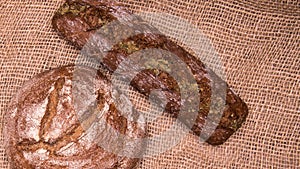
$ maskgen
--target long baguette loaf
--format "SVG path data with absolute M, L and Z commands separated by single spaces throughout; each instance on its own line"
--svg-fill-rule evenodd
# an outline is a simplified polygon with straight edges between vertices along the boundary
M 164 71 L 157 69 L 145 69 L 133 78 L 130 83 L 135 89 L 147 96 L 149 96 L 154 89 L 160 89 L 167 100 L 164 112 L 172 117 L 176 117 L 190 128 L 195 135 L 207 137 L 206 142 L 213 145 L 218 145 L 224 143 L 242 124 L 245 121 L 248 114 L 248 109 L 245 103 L 230 89 L 226 83 L 213 72 L 206 68 L 202 62 L 162 34 L 155 28 L 147 24 L 140 18 L 131 14 L 121 5 L 114 1 L 94 0 L 68 0 L 56 13 L 52 21 L 53 27 L 59 34 L 78 48 L 91 56 L 100 58 L 101 64 L 112 74 L 118 69 L 121 63 L 127 59 L 130 55 L 143 50 L 152 49 L 159 49 L 170 52 L 180 60 L 185 63 L 191 72 L 197 84 L 196 88 L 199 92 L 199 104 L 195 117 L 191 112 L 186 110 L 182 111 L 182 107 L 191 103 L 188 99 L 182 99 L 180 93 L 180 87 L 172 76 Z M 216 129 L 204 127 L 207 121 L 213 124 L 217 124 Z M 186 93 L 186 98 L 193 97 L 196 93 Z M 121 75 L 126 79 L 129 76 L 130 72 Z M 178 67 L 178 73 L 180 74 L 182 70 Z M 157 95 L 158 99 L 163 96 Z M 219 106 L 223 109 L 215 108 Z M 214 130 L 211 134 L 209 130 Z M 213 115 L 209 116 L 212 112 Z

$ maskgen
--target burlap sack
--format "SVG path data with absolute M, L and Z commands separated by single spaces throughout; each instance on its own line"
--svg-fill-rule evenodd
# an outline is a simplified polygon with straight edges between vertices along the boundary
M 122 0 L 133 12 L 162 12 L 178 16 L 192 23 L 208 37 L 222 61 L 226 73 L 227 81 L 249 106 L 250 112 L 246 122 L 241 129 L 230 138 L 225 144 L 215 147 L 205 144 L 200 144 L 197 137 L 188 134 L 178 145 L 159 155 L 143 159 L 140 168 L 286 168 L 300 168 L 300 44 L 300 4 L 298 0 L 280 1 L 254 0 L 224 1 L 216 0 L 212 1 L 198 0 Z M 26 80 L 43 71 L 63 65 L 74 63 L 78 51 L 59 37 L 53 30 L 51 26 L 51 19 L 54 13 L 63 2 L 63 0 L 44 1 L 18 0 L 1 0 L 0 7 L 0 74 L 1 78 L 0 85 L 0 129 L 2 129 L 2 116 L 11 98 Z M 0 149 L 0 168 L 10 168 L 2 143 Z M 166 20 L 160 20 L 159 23 L 168 27 L 171 23 Z M 213 66 L 214 59 L 207 59 Z M 157 21 L 158 18 L 147 18 Z M 1 142 L 4 137 L 1 133 Z M 159 127 L 165 127 L 162 123 Z

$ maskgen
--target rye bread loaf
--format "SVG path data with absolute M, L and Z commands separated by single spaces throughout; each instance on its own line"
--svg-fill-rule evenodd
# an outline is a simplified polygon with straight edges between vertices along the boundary
M 62 168 L 120 168 L 124 169 L 135 168 L 139 163 L 139 156 L 144 146 L 144 142 L 128 142 L 124 139 L 113 139 L 116 137 L 120 137 L 124 136 L 133 139 L 143 138 L 146 134 L 144 124 L 133 120 L 129 121 L 127 118 L 135 119 L 141 117 L 128 114 L 126 118 L 117 110 L 111 95 L 111 85 L 104 75 L 97 71 L 90 68 L 75 66 L 66 66 L 44 72 L 36 76 L 27 82 L 19 91 L 12 100 L 4 120 L 4 130 L 6 151 L 13 168 L 24 169 L 39 168 L 43 169 Z
M 164 71 L 153 69 L 147 69 L 139 73 L 130 83 L 135 89 L 146 96 L 149 96 L 152 90 L 160 89 L 164 96 L 158 94 L 157 98 L 166 96 L 167 102 L 164 113 L 180 120 L 190 128 L 195 135 L 206 137 L 206 142 L 213 145 L 218 145 L 224 143 L 234 132 L 238 130 L 246 119 L 248 112 L 248 108 L 244 101 L 236 94 L 230 88 L 227 83 L 206 67 L 201 61 L 161 33 L 155 28 L 149 25 L 139 17 L 126 10 L 121 4 L 111 0 L 106 1 L 98 0 L 67 0 L 67 2 L 58 10 L 53 18 L 52 23 L 54 28 L 61 36 L 91 57 L 98 57 L 102 65 L 112 74 L 119 68 L 120 64 L 127 59 L 130 55 L 142 50 L 151 49 L 159 49 L 170 52 L 176 56 L 187 65 L 192 74 L 197 84 L 196 88 L 199 92 L 199 105 L 198 110 L 190 110 L 197 113 L 196 118 L 188 111 L 180 111 L 183 105 L 188 105 L 190 100 L 181 98 L 180 92 L 180 88 L 172 76 Z M 204 126 L 208 120 L 212 124 L 218 124 L 216 128 L 212 127 L 205 128 L 203 132 Z M 126 72 L 120 76 L 123 76 L 125 81 L 131 72 Z M 180 73 L 184 74 L 184 70 L 179 67 L 176 71 Z M 192 97 L 196 93 L 187 93 L 187 98 Z M 210 130 L 215 130 L 211 134 Z M 130 66 L 134 67 L 135 63 Z M 212 96 L 214 91 L 214 98 Z M 219 106 L 223 107 L 218 109 Z

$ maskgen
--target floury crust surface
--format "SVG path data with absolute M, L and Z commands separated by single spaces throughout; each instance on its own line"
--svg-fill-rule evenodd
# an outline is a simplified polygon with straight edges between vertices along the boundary
M 101 73 L 86 67 L 65 66 L 41 73 L 27 82 L 19 91 L 10 104 L 9 110 L 5 116 L 5 126 L 4 130 L 6 151 L 13 168 L 23 169 L 40 168 L 46 169 L 61 168 L 102 168 L 109 169 L 114 168 L 127 169 L 137 167 L 139 163 L 138 154 L 141 153 L 144 146 L 142 142 L 127 143 L 122 140 L 111 145 L 117 147 L 113 153 L 100 146 L 113 144 L 103 138 L 109 138 L 111 134 L 127 136 L 131 138 L 142 138 L 146 135 L 145 130 L 145 126 L 136 122 L 129 121 L 117 110 L 111 97 L 110 91 L 111 85 Z M 118 156 L 117 152 L 128 151 L 127 156 Z M 90 88 L 83 87 L 88 85 Z

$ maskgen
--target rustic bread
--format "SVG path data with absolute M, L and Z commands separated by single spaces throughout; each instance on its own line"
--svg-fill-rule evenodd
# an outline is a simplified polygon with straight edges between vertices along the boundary
M 171 53 L 178 58 L 177 61 L 184 62 L 192 73 L 195 80 L 199 96 L 199 105 L 196 109 L 188 110 L 183 110 L 182 106 L 193 105 L 188 99 L 184 99 L 180 93 L 182 89 L 171 75 L 158 69 L 146 69 L 138 74 L 134 79 L 125 78 L 132 75 L 130 71 L 123 71 L 123 80 L 127 81 L 131 81 L 131 85 L 142 94 L 148 97 L 153 90 L 159 89 L 163 92 L 155 97 L 160 98 L 166 96 L 167 102 L 165 109 L 165 114 L 177 118 L 193 131 L 193 133 L 204 138 L 209 144 L 216 145 L 224 143 L 234 132 L 238 130 L 246 119 L 248 112 L 247 105 L 241 99 L 225 82 L 209 69 L 198 59 L 169 39 L 155 28 L 149 25 L 139 17 L 130 13 L 120 4 L 111 0 L 107 1 L 87 0 L 68 0 L 57 12 L 53 18 L 52 22 L 54 29 L 58 31 L 61 36 L 83 51 L 86 56 L 98 58 L 102 65 L 112 74 L 119 68 L 121 63 L 127 59 L 131 55 L 144 50 L 151 49 L 158 49 Z M 178 66 L 177 69 L 170 71 L 179 73 L 179 76 L 184 77 L 185 70 Z M 194 97 L 195 93 L 190 91 L 185 98 Z M 128 67 L 135 67 L 141 61 L 137 60 Z M 143 52 L 140 57 L 153 57 L 156 53 L 151 56 L 142 56 Z M 211 126 L 204 127 L 207 122 Z M 169 63 L 166 63 L 167 68 Z
M 42 168 L 44 169 L 57 168 L 135 168 L 139 163 L 139 157 L 143 150 L 144 144 L 142 141 L 128 142 L 124 139 L 119 139 L 123 136 L 133 139 L 143 138 L 146 134 L 145 130 L 145 126 L 138 115 L 133 116 L 129 115 L 131 119 L 139 118 L 139 122 L 131 120 L 131 122 L 117 110 L 111 95 L 111 85 L 104 75 L 97 71 L 90 68 L 75 66 L 66 66 L 41 73 L 27 82 L 19 91 L 12 101 L 4 119 L 5 123 L 4 127 L 5 143 L 7 154 L 12 164 L 12 168 Z M 115 142 L 111 141 L 115 137 L 119 137 Z

